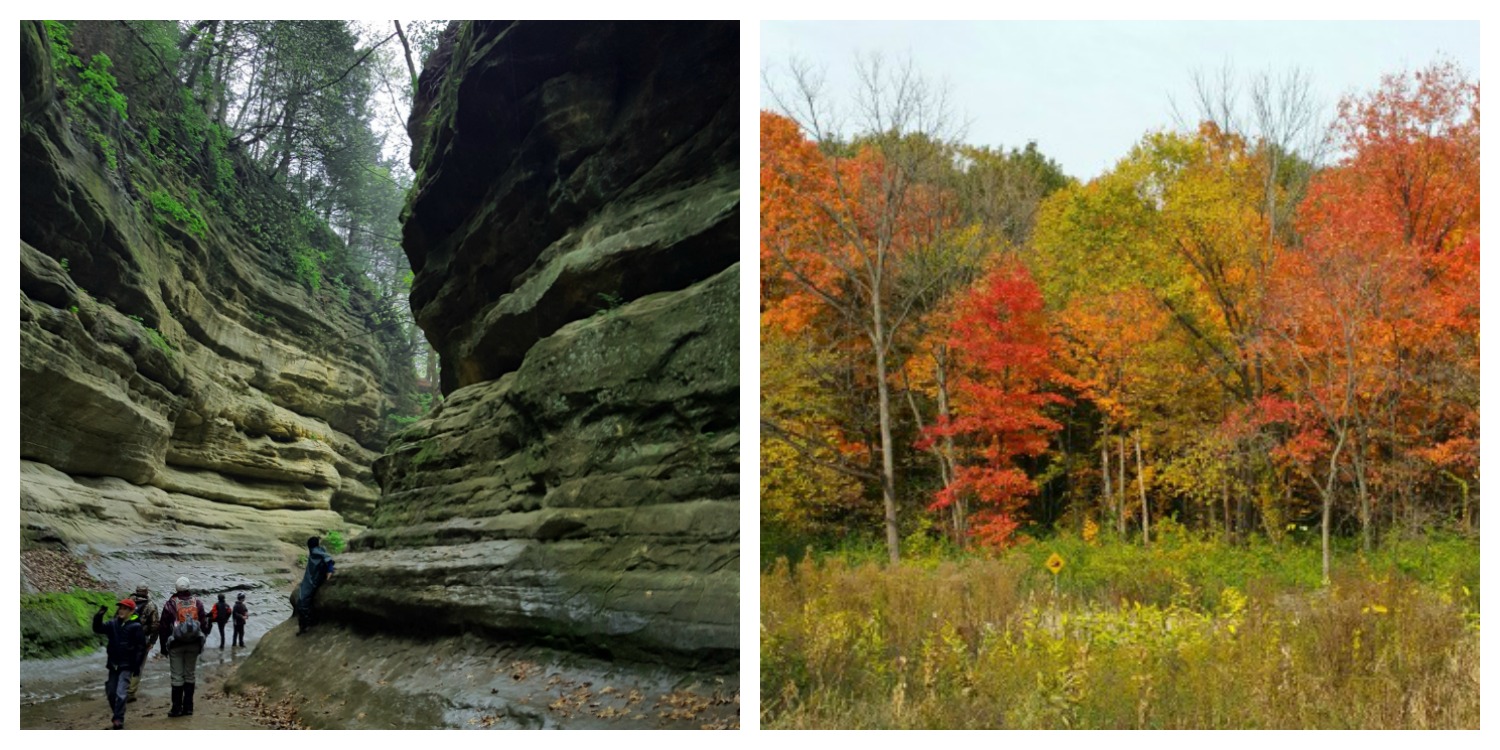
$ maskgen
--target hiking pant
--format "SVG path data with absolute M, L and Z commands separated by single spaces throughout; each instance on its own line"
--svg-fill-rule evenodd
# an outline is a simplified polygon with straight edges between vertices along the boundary
M 112 719 L 123 723 L 125 715 L 128 691 L 133 671 L 125 667 L 109 666 L 105 689 L 107 698 L 112 711 Z
M 220 641 L 219 648 L 224 648 L 225 634 L 228 623 L 226 622 L 219 622 L 221 623 L 216 623 Z
M 313 617 L 311 596 L 306 599 L 298 601 L 296 609 L 298 620 L 299 632 L 304 631 L 310 627 L 313 623 Z
M 196 665 L 200 650 L 200 646 L 186 646 L 181 648 L 174 648 L 169 651 L 170 679 L 172 687 L 179 687 L 185 684 L 195 683 Z
M 236 620 L 234 624 L 232 646 L 245 646 L 244 640 L 245 622 Z

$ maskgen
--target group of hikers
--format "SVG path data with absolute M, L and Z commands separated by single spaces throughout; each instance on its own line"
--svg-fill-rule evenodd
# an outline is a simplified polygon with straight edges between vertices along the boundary
M 215 604 L 207 608 L 193 592 L 186 576 L 176 579 L 174 595 L 168 598 L 158 614 L 149 597 L 149 588 L 142 583 L 131 596 L 118 601 L 113 618 L 105 619 L 109 607 L 100 606 L 93 619 L 93 631 L 107 636 L 107 676 L 105 691 L 112 713 L 111 729 L 124 729 L 126 704 L 135 701 L 142 671 L 153 644 L 159 645 L 159 655 L 168 658 L 171 684 L 171 708 L 166 716 L 173 718 L 193 715 L 197 661 L 216 625 L 219 632 L 219 648 L 224 649 L 225 631 L 232 620 L 234 628 L 231 646 L 244 646 L 245 624 L 250 614 L 242 592 L 232 607 L 221 592 Z M 311 625 L 313 595 L 333 571 L 333 561 L 316 536 L 308 539 L 308 561 L 302 582 L 292 595 L 292 604 L 298 617 L 299 635 Z

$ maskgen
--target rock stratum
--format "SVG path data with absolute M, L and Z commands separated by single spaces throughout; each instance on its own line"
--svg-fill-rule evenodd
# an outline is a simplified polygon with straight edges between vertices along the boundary
M 434 414 L 398 434 L 373 467 L 383 489 L 368 529 L 339 561 L 339 574 L 319 595 L 326 617 L 390 632 L 477 634 L 632 660 L 732 670 L 738 661 L 739 476 L 738 249 L 738 26 L 734 23 L 616 23 L 468 22 L 452 26 L 423 72 L 411 122 L 417 180 L 404 221 L 404 245 L 414 271 L 412 310 L 441 358 L 446 400 Z
M 118 163 L 112 168 L 68 120 L 58 98 L 45 32 L 39 22 L 22 22 L 22 135 L 21 139 L 20 502 L 23 541 L 62 545 L 84 556 L 99 579 L 125 588 L 145 579 L 158 590 L 184 571 L 205 588 L 251 585 L 233 578 L 262 576 L 272 561 L 291 562 L 307 534 L 367 522 L 379 492 L 370 467 L 387 440 L 382 424 L 394 392 L 370 322 L 371 301 L 356 289 L 345 304 L 313 292 L 292 277 L 283 248 L 249 239 L 247 230 L 221 212 L 203 209 L 200 228 L 153 212 L 150 194 L 188 196 L 201 186 L 133 149 L 128 138 L 116 137 Z M 241 170 L 249 200 L 271 203 L 253 191 L 275 191 Z

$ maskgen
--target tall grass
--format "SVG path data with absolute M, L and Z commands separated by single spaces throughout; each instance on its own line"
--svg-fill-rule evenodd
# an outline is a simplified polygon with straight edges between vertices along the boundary
M 996 559 L 922 560 L 893 567 L 809 556 L 794 566 L 782 561 L 762 574 L 762 725 L 768 728 L 1376 728 L 1477 727 L 1479 721 L 1478 542 L 1454 539 L 1407 540 L 1363 559 L 1349 555 L 1328 589 L 1321 588 L 1317 550 L 1297 545 L 1235 547 L 1184 537 L 1163 540 L 1151 549 L 1117 543 L 1092 546 L 1072 538 L 1034 544 Z M 1041 562 L 1055 550 L 1067 563 L 1055 582 Z

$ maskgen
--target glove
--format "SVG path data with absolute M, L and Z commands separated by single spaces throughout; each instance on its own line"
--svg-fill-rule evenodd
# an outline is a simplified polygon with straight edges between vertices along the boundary
M 103 614 L 107 613 L 108 609 L 107 605 L 100 605 L 97 611 L 97 614 Z

